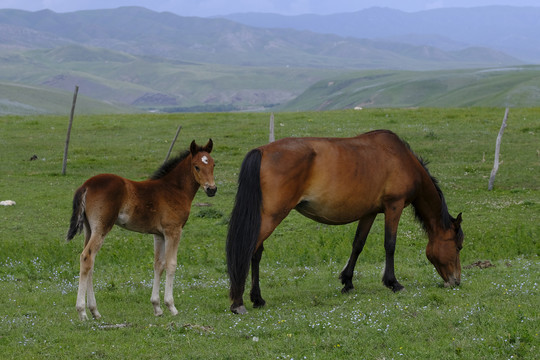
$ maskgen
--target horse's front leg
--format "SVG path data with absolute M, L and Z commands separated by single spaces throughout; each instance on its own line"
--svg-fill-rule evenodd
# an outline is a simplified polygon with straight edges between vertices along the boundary
M 165 268 L 165 240 L 162 236 L 158 235 L 154 235 L 154 276 L 152 293 L 151 298 L 151 302 L 154 308 L 154 312 L 155 316 L 161 316 L 163 312 L 160 306 L 160 283 L 162 274 Z
M 164 297 L 164 302 L 170 311 L 173 316 L 179 314 L 174 304 L 173 292 L 174 278 L 175 273 L 177 264 L 177 257 L 178 247 L 182 231 L 181 228 L 172 235 L 165 235 L 165 254 L 166 262 L 165 266 L 166 272 L 166 279 Z
M 266 301 L 262 298 L 260 289 L 259 280 L 259 266 L 262 255 L 264 248 L 262 244 L 254 254 L 251 261 L 252 283 L 252 287 L 250 293 L 250 298 L 253 303 L 254 308 L 264 307 Z
M 384 285 L 396 292 L 401 290 L 404 288 L 397 280 L 395 276 L 394 265 L 394 256 L 396 244 L 397 232 L 400 217 L 403 210 L 403 204 L 398 203 L 387 204 L 385 211 L 385 235 L 384 244 L 386 256 L 385 268 L 382 281 Z
M 354 288 L 352 281 L 355 266 L 358 258 L 363 249 L 368 235 L 377 214 L 374 214 L 360 219 L 357 228 L 355 236 L 353 243 L 352 250 L 350 257 L 346 265 L 340 274 L 339 278 L 344 286 L 341 293 L 346 293 L 350 291 Z

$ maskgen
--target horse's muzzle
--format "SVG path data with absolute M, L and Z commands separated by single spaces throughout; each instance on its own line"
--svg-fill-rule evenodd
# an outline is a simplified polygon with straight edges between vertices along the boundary
M 460 284 L 460 276 L 456 277 L 455 276 L 451 276 L 448 280 L 449 281 L 445 281 L 444 284 L 445 287 L 450 287 L 459 286 Z
M 217 186 L 213 185 L 215 186 L 206 186 L 205 185 L 204 190 L 208 197 L 214 197 L 217 191 Z

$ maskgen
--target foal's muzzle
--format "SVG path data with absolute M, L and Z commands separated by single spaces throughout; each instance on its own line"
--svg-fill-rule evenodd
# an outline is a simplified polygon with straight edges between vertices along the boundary
M 204 186 L 204 190 L 208 197 L 212 197 L 216 194 L 217 190 L 217 186 L 213 185 L 215 186 Z

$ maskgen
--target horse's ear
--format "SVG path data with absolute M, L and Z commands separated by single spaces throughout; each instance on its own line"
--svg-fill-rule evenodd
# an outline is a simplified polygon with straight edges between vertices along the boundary
M 190 151 L 192 155 L 195 155 L 197 153 L 198 149 L 198 147 L 195 141 L 196 140 L 193 140 L 190 146 Z
M 204 147 L 203 149 L 208 153 L 212 153 L 211 152 L 213 148 L 213 142 L 211 138 L 210 138 L 208 142 Z
M 454 224 L 457 229 L 461 224 L 462 222 L 462 213 L 460 212 L 457 217 L 454 221 Z

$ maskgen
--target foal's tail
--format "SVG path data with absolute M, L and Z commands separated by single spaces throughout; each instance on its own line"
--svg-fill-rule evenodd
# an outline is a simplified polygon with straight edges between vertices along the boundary
M 70 226 L 66 237 L 66 241 L 72 240 L 77 234 L 81 233 L 84 227 L 85 208 L 86 196 L 86 188 L 81 187 L 74 193 L 73 204 L 73 210 L 70 222 Z
M 235 204 L 230 218 L 226 247 L 228 271 L 230 279 L 230 295 L 231 299 L 241 298 L 244 291 L 245 282 L 249 269 L 251 259 L 254 253 L 261 225 L 261 213 L 262 197 L 260 181 L 260 172 L 262 152 L 258 149 L 254 149 L 247 154 L 240 169 L 238 190 L 236 195 Z

